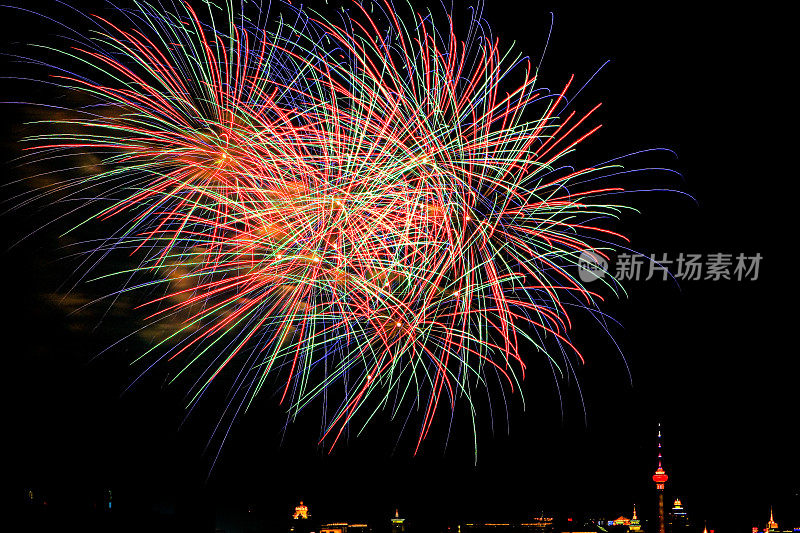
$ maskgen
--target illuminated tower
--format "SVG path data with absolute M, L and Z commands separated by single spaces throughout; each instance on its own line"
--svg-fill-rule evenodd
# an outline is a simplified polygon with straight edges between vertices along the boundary
M 405 518 L 399 517 L 399 510 L 396 509 L 395 515 L 391 520 L 391 533 L 405 533 Z
M 661 440 L 662 436 L 659 422 L 658 439 L 658 467 L 652 478 L 656 485 L 658 496 L 658 533 L 665 533 L 664 497 L 664 487 L 668 477 L 662 466 L 662 455 L 661 451 L 662 445 Z
M 778 525 L 775 521 L 773 517 L 773 510 L 771 506 L 770 511 L 770 517 L 766 527 L 765 531 L 774 531 L 778 530 L 779 526 Z
M 633 515 L 630 522 L 629 531 L 632 532 L 639 532 L 642 530 L 641 526 L 641 522 L 637 515 L 636 507 L 634 503 L 633 510 Z

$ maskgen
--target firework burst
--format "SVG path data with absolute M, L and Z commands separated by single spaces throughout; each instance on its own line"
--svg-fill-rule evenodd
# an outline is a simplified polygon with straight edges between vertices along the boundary
M 60 123 L 67 128 L 29 138 L 32 152 L 41 156 L 79 151 L 101 157 L 101 169 L 60 183 L 60 192 L 101 191 L 81 206 L 92 211 L 80 224 L 115 228 L 91 252 L 93 266 L 113 250 L 126 250 L 135 261 L 133 268 L 103 276 L 119 280 L 120 293 L 136 293 L 148 324 L 170 324 L 137 362 L 146 373 L 158 365 L 173 365 L 173 379 L 189 385 L 187 408 L 191 410 L 223 373 L 231 390 L 216 431 L 226 436 L 231 423 L 278 376 L 278 396 L 292 420 L 314 403 L 323 405 L 321 440 L 333 447 L 347 427 L 364 427 L 376 414 L 417 420 L 417 450 L 441 409 L 454 410 L 460 399 L 474 418 L 478 413 L 471 396 L 496 374 L 511 391 L 518 391 L 530 352 L 541 352 L 564 373 L 581 355 L 569 340 L 571 305 L 595 311 L 600 298 L 575 277 L 581 252 L 606 256 L 608 241 L 625 240 L 606 225 L 626 207 L 605 202 L 622 188 L 593 186 L 612 166 L 574 168 L 561 161 L 599 128 L 590 119 L 597 107 L 580 114 L 568 106 L 572 80 L 557 92 L 538 87 L 537 72 L 526 59 L 504 53 L 478 18 L 471 21 L 466 42 L 457 39 L 452 18 L 412 13 L 404 21 L 393 4 L 357 3 L 335 18 L 286 6 L 293 22 L 278 16 L 270 24 L 253 22 L 227 3 L 200 15 L 187 4 L 164 6 L 140 2 L 117 18 L 91 15 L 92 30 L 74 36 L 71 46 L 54 50 L 75 68 L 55 70 L 55 82 L 93 101 Z

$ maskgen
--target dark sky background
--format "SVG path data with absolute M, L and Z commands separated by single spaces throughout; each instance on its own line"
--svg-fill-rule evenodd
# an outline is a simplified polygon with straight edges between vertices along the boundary
M 42 295 L 57 292 L 70 267 L 52 234 L 39 235 L 9 249 L 39 219 L 27 210 L 3 215 L 2 264 L 7 314 L 2 327 L 5 456 L 9 498 L 21 498 L 23 487 L 42 487 L 64 506 L 78 504 L 99 487 L 113 487 L 118 507 L 132 513 L 160 505 L 199 513 L 257 505 L 264 515 L 282 519 L 299 498 L 307 502 L 318 519 L 385 520 L 396 505 L 416 525 L 462 519 L 523 519 L 542 510 L 628 514 L 634 502 L 646 519 L 654 515 L 655 425 L 663 421 L 668 501 L 678 496 L 697 523 L 707 518 L 718 531 L 743 531 L 765 522 L 772 504 L 780 526 L 800 526 L 800 470 L 797 456 L 796 285 L 793 232 L 797 227 L 790 188 L 796 177 L 792 155 L 794 108 L 788 78 L 794 66 L 786 15 L 761 4 L 740 10 L 717 10 L 673 3 L 634 8 L 600 3 L 591 8 L 567 4 L 491 2 L 484 15 L 503 43 L 512 42 L 539 60 L 553 11 L 556 22 L 542 69 L 543 85 L 558 89 L 573 72 L 581 84 L 608 58 L 611 62 L 580 95 L 584 110 L 601 101 L 603 130 L 582 151 L 587 160 L 654 147 L 672 148 L 679 156 L 655 155 L 643 162 L 677 169 L 683 179 L 661 172 L 643 174 L 622 183 L 631 189 L 676 189 L 692 195 L 697 203 L 678 193 L 634 193 L 628 199 L 642 214 L 628 216 L 620 227 L 642 254 L 725 253 L 763 256 L 758 281 L 629 282 L 627 297 L 609 299 L 606 310 L 623 325 L 613 332 L 626 357 L 622 359 L 604 333 L 584 319 L 576 322 L 573 339 L 587 358 L 575 381 L 560 381 L 561 401 L 548 365 L 540 354 L 530 353 L 524 412 L 517 396 L 510 399 L 508 427 L 498 412 L 493 432 L 482 413 L 476 467 L 467 419 L 458 415 L 446 450 L 441 428 L 414 457 L 412 435 L 396 440 L 398 425 L 377 422 L 361 437 L 344 442 L 331 454 L 315 445 L 319 426 L 314 415 L 281 433 L 282 416 L 276 399 L 264 394 L 255 410 L 239 421 L 208 481 L 210 455 L 202 450 L 215 418 L 211 407 L 182 425 L 181 387 L 165 387 L 158 371 L 128 394 L 120 394 L 133 375 L 127 364 L 136 352 L 117 350 L 92 361 L 92 356 L 128 330 L 123 320 L 94 313 L 68 317 Z M 3 37 L 10 43 L 33 40 L 46 28 L 3 9 Z M 5 161 L 13 157 L 23 111 L 3 106 Z M 4 90 L 13 95 L 23 84 L 8 82 Z M 10 178 L 21 173 L 9 162 L 4 173 Z

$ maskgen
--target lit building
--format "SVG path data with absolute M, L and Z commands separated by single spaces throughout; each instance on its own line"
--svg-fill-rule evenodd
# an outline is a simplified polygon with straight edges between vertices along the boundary
M 612 520 L 591 520 L 604 531 L 608 528 L 613 528 L 617 531 L 623 531 L 638 532 L 642 532 L 641 521 L 638 517 L 635 505 L 634 504 L 632 518 L 628 518 L 622 515 Z
M 346 533 L 371 533 L 371 529 L 369 528 L 368 524 L 364 523 L 359 523 L 355 524 L 349 524 Z
M 676 498 L 672 509 L 669 514 L 669 530 L 674 533 L 677 533 L 692 528 L 686 511 L 684 508 L 680 499 Z
M 664 506 L 664 490 L 668 477 L 662 466 L 662 455 L 661 451 L 662 445 L 661 425 L 659 422 L 658 439 L 658 466 L 652 478 L 655 484 L 658 495 L 658 533 L 666 533 Z
M 530 524 L 533 530 L 539 532 L 548 532 L 553 531 L 555 524 L 555 516 L 551 515 L 546 515 L 543 511 L 539 516 L 532 519 Z
M 399 509 L 396 509 L 394 517 L 391 520 L 391 533 L 405 533 L 406 528 L 405 525 L 405 518 L 401 518 L 399 515 Z
M 299 505 L 295 507 L 295 510 L 292 518 L 296 520 L 301 519 L 309 519 L 310 517 L 309 510 L 307 506 L 301 501 Z
M 593 524 L 600 533 L 616 532 L 621 533 L 643 533 L 642 524 L 637 512 L 636 507 L 634 503 L 632 517 L 628 518 L 622 515 L 614 519 L 609 519 L 600 515 L 596 515 L 587 519 L 587 524 Z
M 535 519 L 531 522 L 519 523 L 484 522 L 474 523 L 463 523 L 458 525 L 457 529 L 457 533 L 530 533 L 553 530 L 553 519 L 548 517 L 542 521 Z
M 319 533 L 346 533 L 348 525 L 347 523 L 331 523 L 320 526 L 320 530 Z
M 311 533 L 313 529 L 313 524 L 311 520 L 311 514 L 308 506 L 307 506 L 301 501 L 294 509 L 289 526 L 289 533 Z
M 619 516 L 619 517 L 615 519 L 608 522 L 608 525 L 612 527 L 615 526 L 627 526 L 629 527 L 631 523 L 631 519 L 627 518 L 623 516 Z
M 629 531 L 634 532 L 642 532 L 641 521 L 637 516 L 636 507 L 634 503 L 633 508 L 633 513 L 632 517 L 630 521 Z
M 326 524 L 320 526 L 319 533 L 371 533 L 369 526 L 365 523 L 355 523 L 351 524 L 346 522 L 339 522 Z
M 779 527 L 773 516 L 773 510 L 771 506 L 770 509 L 770 517 L 766 527 L 764 531 L 767 532 L 774 531 L 778 531 Z

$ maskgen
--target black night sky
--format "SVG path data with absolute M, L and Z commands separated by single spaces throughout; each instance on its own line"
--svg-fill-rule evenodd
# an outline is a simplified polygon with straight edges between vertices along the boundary
M 676 151 L 644 157 L 643 164 L 673 168 L 683 177 L 664 172 L 641 173 L 622 183 L 628 189 L 671 189 L 683 192 L 639 192 L 626 200 L 642 213 L 628 215 L 619 227 L 642 254 L 720 253 L 762 255 L 758 280 L 629 281 L 626 296 L 608 299 L 606 310 L 622 325 L 612 331 L 625 356 L 623 360 L 603 331 L 587 320 L 577 320 L 572 337 L 587 359 L 578 379 L 556 381 L 542 354 L 529 353 L 524 410 L 517 394 L 509 400 L 508 425 L 502 410 L 481 412 L 476 466 L 469 420 L 460 412 L 445 448 L 446 421 L 413 457 L 414 433 L 397 439 L 399 424 L 376 422 L 361 436 L 341 443 L 331 454 L 316 445 L 320 424 L 313 414 L 282 432 L 284 417 L 276 398 L 264 393 L 255 409 L 239 420 L 207 480 L 215 449 L 203 451 L 216 414 L 211 406 L 183 421 L 182 388 L 164 385 L 165 376 L 157 371 L 126 393 L 134 347 L 93 356 L 127 332 L 125 321 L 97 309 L 69 317 L 45 295 L 60 291 L 73 264 L 56 244 L 56 230 L 36 235 L 12 247 L 41 220 L 35 209 L 10 211 L 15 185 L 4 187 L 2 262 L 6 314 L 2 322 L 4 471 L 5 501 L 19 507 L 24 487 L 42 488 L 65 517 L 89 505 L 97 490 L 112 486 L 118 511 L 143 522 L 156 508 L 203 520 L 215 512 L 234 514 L 252 504 L 278 524 L 301 498 L 321 520 L 366 520 L 381 524 L 397 506 L 421 533 L 437 533 L 446 521 L 524 519 L 542 511 L 628 515 L 634 502 L 644 518 L 653 520 L 656 494 L 650 479 L 656 465 L 656 425 L 663 422 L 668 501 L 679 496 L 693 519 L 723 533 L 763 527 L 772 504 L 781 527 L 800 526 L 800 468 L 797 456 L 796 283 L 791 232 L 797 228 L 792 198 L 795 104 L 788 79 L 796 61 L 791 53 L 788 15 L 763 4 L 721 9 L 670 3 L 631 8 L 596 2 L 592 8 L 569 4 L 496 1 L 485 7 L 485 18 L 503 44 L 512 42 L 538 60 L 554 13 L 555 23 L 541 74 L 545 86 L 558 88 L 574 73 L 581 86 L 606 60 L 612 60 L 579 96 L 584 110 L 602 101 L 599 121 L 605 125 L 580 155 L 590 160 L 659 146 Z M 10 182 L 25 172 L 14 163 L 25 114 L 18 106 L 3 105 L 4 181 Z M 19 50 L 19 42 L 33 42 L 47 27 L 4 7 L 2 15 L 4 50 Z M 4 101 L 52 95 L 19 81 L 3 80 Z M 4 72 L 17 76 L 26 68 L 4 58 Z M 46 13 L 50 4 L 38 1 L 24 5 Z

